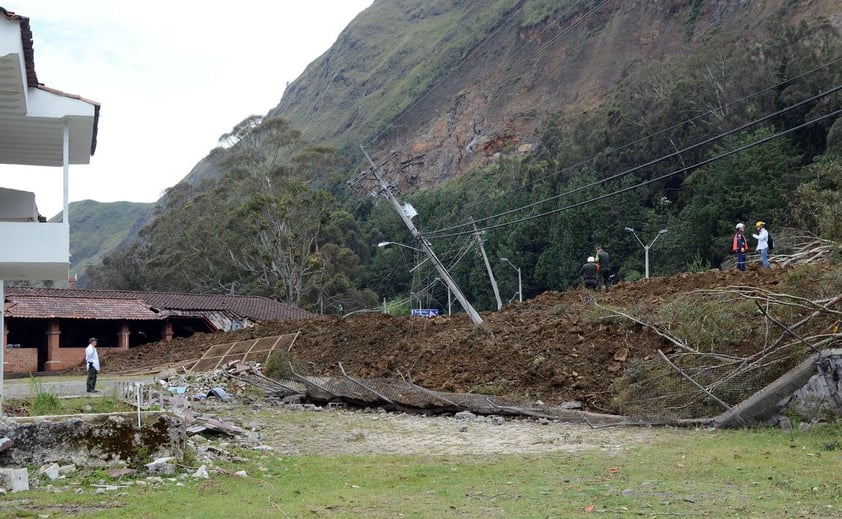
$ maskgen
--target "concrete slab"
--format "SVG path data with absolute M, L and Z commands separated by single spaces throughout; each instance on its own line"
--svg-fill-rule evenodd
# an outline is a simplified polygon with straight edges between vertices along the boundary
M 761 423 L 766 421 L 783 412 L 785 407 L 795 392 L 807 385 L 811 378 L 818 373 L 817 364 L 830 357 L 842 356 L 842 349 L 829 349 L 811 356 L 796 367 L 730 410 L 723 413 L 714 420 L 713 425 L 718 428 L 732 428 Z
M 29 490 L 28 470 L 24 468 L 0 468 L 0 489 L 7 491 L 14 492 L 25 491 Z

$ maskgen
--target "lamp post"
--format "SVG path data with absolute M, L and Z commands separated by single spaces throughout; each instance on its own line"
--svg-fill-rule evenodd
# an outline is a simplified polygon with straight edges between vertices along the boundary
M 634 236 L 644 249 L 645 255 L 645 278 L 648 279 L 649 277 L 649 250 L 660 236 L 667 233 L 669 230 L 665 229 L 660 230 L 653 240 L 646 246 L 640 239 L 633 228 L 625 227 L 625 231 L 633 234 Z
M 391 245 L 395 245 L 399 246 L 419 252 L 424 253 L 425 251 L 421 249 L 404 244 L 398 242 L 384 241 L 377 244 L 378 247 L 385 248 Z M 420 267 L 429 260 L 429 257 L 425 257 L 422 261 L 409 270 L 410 274 L 413 272 Z
M 404 244 L 398 242 L 386 241 L 382 241 L 377 244 L 378 247 L 383 248 L 387 247 L 391 245 L 395 245 L 399 246 L 420 252 L 424 252 L 424 250 Z
M 501 257 L 500 260 L 505 262 L 512 266 L 517 272 L 518 276 L 518 292 L 519 302 L 523 302 L 522 293 L 522 284 L 521 269 L 513 264 L 509 259 L 505 257 Z

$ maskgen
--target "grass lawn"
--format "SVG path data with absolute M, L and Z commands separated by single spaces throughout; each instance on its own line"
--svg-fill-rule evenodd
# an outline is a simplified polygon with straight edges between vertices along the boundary
M 607 516 L 752 517 L 842 517 L 842 498 L 840 425 L 826 425 L 807 432 L 790 433 L 776 429 L 729 431 L 688 431 L 687 435 L 659 437 L 657 444 L 638 443 L 620 451 L 596 449 L 536 455 L 439 456 L 284 456 L 230 446 L 225 447 L 236 460 L 209 467 L 210 479 L 192 478 L 195 461 L 185 460 L 184 474 L 170 479 L 112 479 L 101 471 L 79 473 L 67 479 L 50 482 L 27 492 L 0 496 L 0 517 L 173 517 L 196 518 L 229 517 L 368 517 L 567 518 L 599 513 Z

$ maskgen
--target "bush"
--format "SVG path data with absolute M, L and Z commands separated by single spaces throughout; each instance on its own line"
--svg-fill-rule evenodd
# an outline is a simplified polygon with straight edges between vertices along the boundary
M 34 377 L 30 377 L 30 384 L 32 388 L 34 396 L 32 401 L 30 414 L 33 416 L 40 416 L 58 414 L 61 412 L 61 404 L 57 396 L 44 390 L 40 382 Z
M 297 358 L 289 353 L 281 350 L 276 350 L 270 354 L 264 367 L 264 374 L 268 377 L 278 380 L 287 380 L 292 378 L 293 371 L 299 374 L 303 374 L 303 371 Z

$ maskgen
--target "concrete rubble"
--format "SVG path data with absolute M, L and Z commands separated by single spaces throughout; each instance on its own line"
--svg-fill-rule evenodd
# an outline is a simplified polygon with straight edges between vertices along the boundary
M 814 354 L 761 390 L 719 416 L 713 422 L 715 426 L 720 428 L 739 427 L 752 424 L 782 424 L 781 417 L 788 414 L 799 416 L 806 423 L 842 416 L 842 349 L 828 349 Z
M 231 380 L 227 375 L 228 370 L 249 371 L 256 367 L 239 365 L 204 373 L 176 373 L 173 369 L 157 375 L 155 385 L 163 394 L 142 403 L 143 409 L 161 406 L 168 411 L 152 411 L 140 409 L 136 412 L 124 413 L 18 418 L 0 417 L 0 468 L 0 482 L 0 493 L 29 490 L 31 485 L 37 488 L 48 488 L 81 469 L 106 468 L 109 477 L 121 480 L 126 477 L 147 476 L 129 481 L 136 485 L 155 485 L 178 481 L 182 477 L 207 480 L 216 470 L 213 464 L 218 460 L 243 463 L 248 460 L 231 454 L 225 447 L 233 439 L 240 446 L 261 450 L 271 450 L 260 442 L 259 423 L 251 423 L 248 430 L 215 415 L 214 411 L 224 411 L 224 406 L 238 404 L 237 400 L 248 384 Z M 200 466 L 180 474 L 180 462 L 187 451 L 193 453 Z M 101 481 L 91 487 L 98 494 L 125 488 L 127 484 L 114 485 Z M 133 468 L 141 455 L 153 457 L 140 471 Z M 31 475 L 25 466 L 40 465 Z M 236 476 L 245 477 L 246 471 L 237 471 Z

